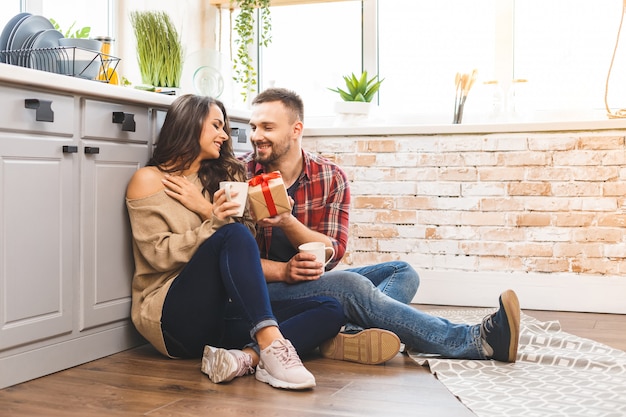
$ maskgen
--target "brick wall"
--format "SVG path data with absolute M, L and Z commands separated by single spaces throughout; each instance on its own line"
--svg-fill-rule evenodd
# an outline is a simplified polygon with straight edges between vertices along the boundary
M 592 275 L 623 275 L 626 271 L 626 152 L 624 132 L 617 131 L 600 132 L 463 134 L 457 135 L 341 136 L 308 136 L 303 139 L 303 147 L 333 160 L 344 168 L 351 182 L 352 200 L 350 239 L 343 265 L 360 265 L 389 260 L 401 259 L 426 270 L 440 270 L 553 273 L 552 272 Z

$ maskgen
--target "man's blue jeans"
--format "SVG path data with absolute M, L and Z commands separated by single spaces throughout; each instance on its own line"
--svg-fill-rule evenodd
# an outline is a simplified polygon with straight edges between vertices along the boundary
M 405 262 L 397 261 L 348 270 L 328 271 L 318 280 L 292 284 L 280 282 L 268 283 L 270 300 L 283 300 L 314 296 L 324 295 L 336 298 L 342 305 L 348 321 L 364 328 L 380 328 L 394 332 L 409 347 L 422 352 L 437 354 L 448 358 L 485 359 L 480 334 L 480 324 L 473 325 L 455 324 L 443 318 L 432 316 L 407 305 L 412 299 L 420 282 L 415 271 Z
M 420 281 L 417 273 L 408 263 L 399 261 L 391 261 L 368 266 L 345 269 L 348 271 L 355 272 L 366 277 L 382 292 L 392 298 L 403 303 L 408 304 L 412 301 L 418 289 Z
M 381 263 L 362 267 L 345 269 L 348 271 L 355 272 L 368 278 L 381 292 L 398 301 L 407 304 L 411 302 L 417 291 L 420 283 L 418 274 L 408 263 L 399 261 Z M 355 333 L 364 329 L 363 327 L 350 322 L 345 325 L 345 332 L 350 333 Z

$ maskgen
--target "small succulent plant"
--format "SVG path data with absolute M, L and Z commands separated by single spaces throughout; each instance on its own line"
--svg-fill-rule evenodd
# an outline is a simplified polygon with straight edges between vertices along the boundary
M 348 76 L 343 76 L 346 85 L 347 91 L 340 88 L 334 88 L 336 89 L 329 88 L 329 90 L 338 93 L 343 101 L 371 102 L 374 96 L 378 91 L 383 80 L 378 80 L 378 75 L 368 79 L 367 71 L 363 71 L 359 78 L 353 73 Z

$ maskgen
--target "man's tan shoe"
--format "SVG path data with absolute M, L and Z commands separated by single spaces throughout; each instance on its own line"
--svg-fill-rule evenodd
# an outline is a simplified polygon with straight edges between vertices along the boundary
M 370 328 L 354 334 L 340 333 L 335 337 L 323 343 L 320 347 L 320 351 L 323 357 L 332 359 L 341 360 L 373 365 L 383 363 L 391 359 L 397 355 L 401 347 L 400 339 L 392 332 L 385 330 L 374 328 Z

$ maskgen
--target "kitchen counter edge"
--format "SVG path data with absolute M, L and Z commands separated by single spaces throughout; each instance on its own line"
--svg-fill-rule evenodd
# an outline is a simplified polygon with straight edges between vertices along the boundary
M 13 65 L 0 63 L 0 83 L 5 83 L 14 86 L 21 86 L 27 88 L 44 89 L 55 92 L 75 94 L 87 97 L 116 101 L 123 100 L 129 102 L 137 103 L 166 108 L 171 104 L 175 97 L 152 92 L 141 91 L 130 87 L 125 87 L 96 81 L 25 68 Z

